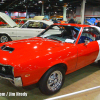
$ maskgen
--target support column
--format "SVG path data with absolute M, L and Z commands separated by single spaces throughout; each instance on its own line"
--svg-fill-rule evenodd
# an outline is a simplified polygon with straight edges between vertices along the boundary
M 19 11 L 18 13 L 18 19 L 19 17 Z
M 44 16 L 44 2 L 42 0 L 42 7 L 41 16 Z
M 66 16 L 66 4 L 67 6 L 66 2 L 63 7 L 63 21 L 67 21 Z
M 85 7 L 86 0 L 83 0 L 82 4 L 81 5 L 81 24 L 84 24 L 84 19 Z
M 28 14 L 27 5 L 26 8 L 26 18 L 28 18 Z

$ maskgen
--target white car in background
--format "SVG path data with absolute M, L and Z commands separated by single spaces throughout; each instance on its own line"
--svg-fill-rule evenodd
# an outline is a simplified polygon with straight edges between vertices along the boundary
M 5 42 L 11 41 L 14 40 L 24 39 L 34 37 L 36 36 L 45 29 L 52 24 L 54 23 L 52 21 L 38 20 L 29 20 L 27 21 L 20 27 L 7 15 L 4 13 L 0 12 L 0 16 L 6 23 L 7 21 L 7 25 L 8 23 L 10 27 L 8 28 L 9 27 L 4 28 L 0 27 L 0 43 Z

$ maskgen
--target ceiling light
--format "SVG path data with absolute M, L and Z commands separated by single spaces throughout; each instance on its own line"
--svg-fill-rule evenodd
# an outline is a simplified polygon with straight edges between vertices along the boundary
M 64 0 L 60 0 L 58 1 L 62 1 Z
M 38 1 L 38 3 L 42 3 L 42 1 Z
M 49 7 L 46 7 L 46 9 L 49 9 Z

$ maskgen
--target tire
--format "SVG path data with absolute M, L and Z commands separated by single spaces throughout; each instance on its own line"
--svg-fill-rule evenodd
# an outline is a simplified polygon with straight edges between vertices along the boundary
M 11 41 L 10 37 L 9 37 L 6 35 L 1 35 L 0 38 L 0 43 Z
M 100 66 L 100 60 L 98 60 L 97 64 Z
M 61 88 L 64 82 L 65 77 L 65 73 L 64 69 L 59 66 L 55 66 L 51 68 L 43 75 L 44 76 L 40 79 L 39 84 L 39 88 L 42 93 L 47 95 L 51 95 L 57 93 Z

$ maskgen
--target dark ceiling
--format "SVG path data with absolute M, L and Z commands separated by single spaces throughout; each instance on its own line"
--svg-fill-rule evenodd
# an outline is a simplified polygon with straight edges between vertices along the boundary
M 40 0 L 6 0 L 0 0 L 0 11 L 11 11 L 9 12 L 14 11 L 25 12 L 26 10 L 27 7 L 28 12 L 36 12 L 41 13 L 41 11 L 42 3 L 39 3 Z M 81 6 L 81 4 L 82 0 L 41 0 L 42 1 L 44 2 L 44 11 L 45 13 L 50 12 L 56 12 L 54 11 L 58 12 L 62 12 L 63 10 L 63 6 L 66 2 L 68 6 L 66 6 L 70 9 L 74 9 L 75 10 L 77 6 Z M 100 0 L 87 0 L 86 3 L 86 5 L 99 6 L 100 6 Z

